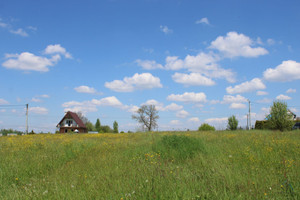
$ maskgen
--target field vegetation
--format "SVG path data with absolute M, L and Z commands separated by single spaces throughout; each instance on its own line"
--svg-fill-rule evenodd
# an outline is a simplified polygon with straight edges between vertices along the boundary
M 19 136 L 0 136 L 0 199 L 159 199 L 300 199 L 300 131 L 283 132 L 277 131 L 256 131 L 238 131 L 168 132 L 108 134 L 46 134 Z

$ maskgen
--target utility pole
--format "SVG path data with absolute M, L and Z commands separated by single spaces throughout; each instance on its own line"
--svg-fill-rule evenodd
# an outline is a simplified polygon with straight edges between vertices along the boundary
M 249 130 L 249 122 L 248 124 L 249 120 L 248 117 L 249 115 L 247 113 L 247 127 Z
M 251 104 L 249 99 L 248 98 L 249 106 L 249 130 L 251 130 Z
M 28 133 L 28 104 L 26 104 L 26 136 Z

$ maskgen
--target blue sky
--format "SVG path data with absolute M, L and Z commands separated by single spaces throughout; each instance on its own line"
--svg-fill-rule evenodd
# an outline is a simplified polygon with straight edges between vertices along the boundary
M 95 123 L 96 119 L 100 118 L 102 124 L 112 125 L 115 119 L 119 124 L 120 130 L 138 130 L 139 126 L 130 117 L 142 104 L 154 104 L 159 111 L 158 130 L 176 130 L 195 129 L 203 123 L 209 123 L 219 129 L 225 129 L 229 115 L 237 115 L 240 127 L 247 124 L 248 98 L 251 102 L 252 124 L 258 119 L 263 119 L 268 112 L 273 101 L 277 99 L 285 101 L 293 112 L 300 116 L 300 53 L 300 4 L 297 0 L 247 1 L 202 1 L 190 0 L 186 1 L 150 0 L 129 1 L 114 0 L 92 1 L 49 1 L 5 0 L 0 2 L 0 128 L 12 128 L 25 131 L 25 119 L 24 104 L 29 103 L 29 130 L 54 132 L 56 125 L 67 110 L 83 112 L 91 122 Z

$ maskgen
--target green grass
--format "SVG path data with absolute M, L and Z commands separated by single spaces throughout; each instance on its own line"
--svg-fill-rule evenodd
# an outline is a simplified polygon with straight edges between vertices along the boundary
M 0 199 L 300 199 L 300 131 L 284 132 L 260 131 L 217 131 L 215 132 L 168 132 L 128 134 L 43 135 L 4 137 L 0 137 Z

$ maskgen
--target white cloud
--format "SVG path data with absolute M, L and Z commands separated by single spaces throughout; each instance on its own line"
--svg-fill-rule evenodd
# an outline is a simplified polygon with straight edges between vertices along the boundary
M 239 56 L 248 57 L 259 57 L 257 56 L 268 54 L 267 50 L 261 47 L 251 47 L 255 44 L 254 43 L 249 37 L 244 35 L 245 34 L 239 34 L 236 32 L 228 32 L 226 36 L 225 37 L 221 36 L 219 36 L 215 41 L 211 42 L 211 46 L 208 48 L 215 49 L 216 49 L 223 53 L 225 57 L 227 57 L 231 58 Z
M 196 21 L 196 24 L 205 24 L 209 25 L 210 24 L 208 18 L 205 17 L 201 19 Z
M 186 69 L 191 72 L 199 73 L 208 77 L 209 78 L 224 78 L 229 82 L 235 82 L 235 73 L 234 73 L 229 69 L 224 69 L 218 66 L 216 62 L 220 60 L 219 56 L 216 55 L 212 53 L 204 53 L 202 52 L 196 55 L 197 56 L 187 55 L 183 60 L 178 58 L 178 56 L 167 56 L 165 60 L 165 67 L 160 64 L 156 63 L 156 61 L 152 61 L 146 60 L 145 61 L 139 60 L 136 61 L 137 64 L 145 69 L 156 69 L 175 70 Z
M 93 104 L 103 106 L 108 106 L 120 108 L 124 108 L 124 105 L 114 96 L 109 97 L 103 98 L 99 100 L 93 99 L 92 102 Z
M 161 111 L 165 110 L 164 109 L 164 107 L 163 103 L 161 103 L 153 99 L 149 100 L 142 104 L 143 105 L 154 105 L 156 109 L 156 110 Z
M 291 88 L 287 90 L 286 93 L 296 93 L 296 89 L 293 89 Z
M 56 45 L 48 45 L 44 51 L 45 54 L 61 54 L 65 56 L 65 58 L 67 58 L 71 59 L 72 57 L 72 56 L 68 51 L 67 53 L 66 49 L 59 44 L 54 44 Z
M 8 24 L 7 24 L 3 22 L 2 23 L 0 19 L 0 26 L 1 28 L 5 28 L 8 27 Z
M 293 99 L 291 97 L 281 94 L 277 96 L 276 99 L 279 100 L 288 100 Z
M 245 104 L 241 103 L 232 103 L 229 108 L 234 109 L 243 109 L 247 107 Z
M 42 115 L 48 114 L 48 109 L 43 107 L 29 107 L 29 113 L 41 114 Z
M 166 58 L 166 62 L 165 69 L 168 70 L 178 70 L 184 68 L 184 61 L 180 59 L 178 59 L 178 56 L 167 56 Z
M 8 55 L 7 58 L 10 58 L 2 64 L 2 66 L 9 69 L 13 69 L 29 71 L 36 71 L 45 72 L 49 71 L 49 66 L 53 66 L 59 59 L 60 61 L 60 57 L 59 55 L 55 55 L 51 58 L 41 57 L 28 52 L 24 52 L 20 54 L 16 54 L 14 58 L 12 58 L 12 55 Z
M 233 96 L 229 95 L 224 95 L 223 100 L 221 103 L 225 104 L 240 103 L 247 102 L 247 99 L 244 97 L 240 95 Z
M 20 28 L 16 30 L 10 30 L 11 33 L 22 36 L 23 37 L 28 37 L 28 33 L 21 28 Z
M 181 124 L 179 120 L 171 120 L 170 123 L 172 125 L 180 125 Z
M 136 62 L 139 67 L 140 65 L 143 69 L 150 70 L 157 69 L 161 69 L 164 67 L 160 64 L 156 63 L 156 61 L 146 60 L 141 60 L 139 59 L 134 62 Z
M 33 97 L 31 100 L 33 102 L 41 102 L 42 100 L 38 98 Z
M 189 121 L 187 122 L 198 123 L 200 122 L 200 119 L 197 117 L 194 117 L 187 120 Z
M 201 75 L 200 73 L 193 73 L 187 74 L 179 73 L 175 73 L 172 77 L 172 78 L 175 82 L 183 84 L 186 86 L 210 86 L 215 85 L 215 82 L 211 79 Z
M 295 62 L 297 61 L 290 60 L 286 60 L 288 61 L 284 61 L 274 69 L 270 68 L 269 68 L 265 71 L 264 71 L 263 75 L 266 80 L 276 82 L 286 82 L 300 79 L 300 63 Z
M 177 101 L 189 103 L 202 103 L 206 102 L 206 95 L 202 92 L 198 93 L 190 92 L 186 92 L 183 94 L 176 94 L 178 95 L 172 94 L 167 97 L 167 100 L 173 101 Z
M 10 104 L 9 103 L 9 102 L 4 99 L 0 99 L 0 105 Z
M 160 30 L 166 34 L 169 34 L 173 32 L 174 31 L 170 29 L 166 26 L 161 25 L 160 28 Z
M 250 81 L 246 81 L 246 82 L 239 84 L 241 85 L 237 85 L 233 87 L 230 87 L 232 86 L 226 88 L 227 93 L 231 94 L 242 93 L 249 92 L 262 89 L 265 89 L 266 87 L 262 81 L 258 78 L 255 78 Z
M 127 109 L 128 111 L 132 111 L 137 107 L 127 106 L 122 104 L 115 96 L 110 96 L 112 97 L 107 97 L 100 99 L 93 99 L 90 101 L 85 101 L 81 102 L 75 101 L 71 101 L 63 103 L 62 106 L 63 107 L 65 108 L 64 111 L 68 111 L 79 112 L 79 111 L 83 113 L 94 112 L 98 111 L 97 106 L 106 106 L 119 108 L 124 110 Z
M 94 89 L 94 88 L 82 85 L 83 86 L 81 86 L 74 88 L 75 91 L 79 93 L 85 93 L 94 94 L 98 92 Z
M 183 109 L 183 106 L 173 103 L 170 104 L 165 107 L 166 112 L 167 111 L 177 111 Z
M 206 123 L 221 123 L 229 121 L 228 120 L 228 118 L 226 117 L 222 118 L 210 118 L 205 120 Z
M 2 112 L 2 113 L 6 112 L 6 109 L 1 109 L 0 112 Z
M 158 77 L 154 77 L 152 74 L 148 73 L 144 73 L 140 74 L 136 73 L 133 77 L 125 77 L 122 82 L 122 80 L 115 80 L 111 82 L 107 82 L 105 83 L 105 87 L 117 92 L 131 92 L 135 90 L 142 90 L 156 88 L 162 88 L 162 83 L 161 85 L 160 80 Z
M 264 91 L 257 91 L 256 94 L 257 95 L 259 96 L 268 95 L 268 92 Z
M 189 114 L 187 111 L 183 110 L 176 112 L 176 117 L 182 118 L 186 118 Z

